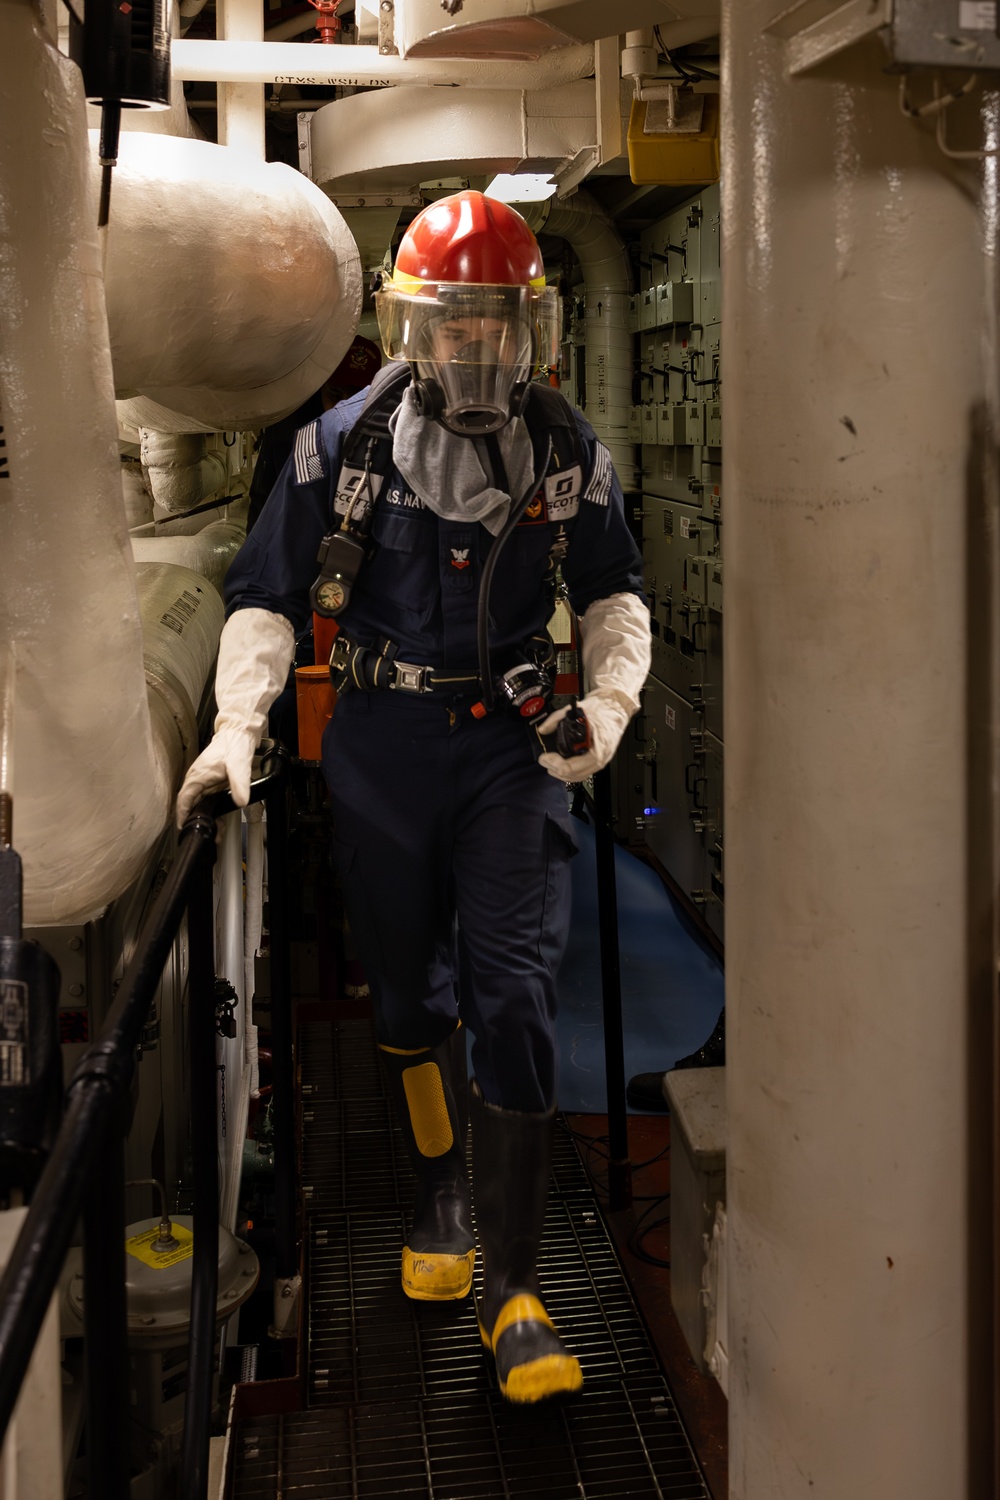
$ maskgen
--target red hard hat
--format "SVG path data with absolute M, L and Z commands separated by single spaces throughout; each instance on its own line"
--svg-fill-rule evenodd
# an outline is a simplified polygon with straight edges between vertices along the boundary
M 544 268 L 536 239 L 523 217 L 507 204 L 475 191 L 464 191 L 431 204 L 417 215 L 403 235 L 397 252 L 394 280 L 490 285 L 544 287 Z

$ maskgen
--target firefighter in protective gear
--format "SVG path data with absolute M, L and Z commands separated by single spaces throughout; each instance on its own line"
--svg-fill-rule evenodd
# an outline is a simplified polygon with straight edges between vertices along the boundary
M 535 1267 L 545 1208 L 556 1103 L 555 978 L 569 932 L 569 861 L 576 848 L 564 788 L 609 762 L 638 699 L 650 664 L 649 622 L 638 555 L 608 451 L 560 394 L 530 376 L 556 362 L 560 309 L 529 227 L 512 208 L 466 191 L 422 210 L 402 238 L 393 275 L 375 296 L 388 361 L 369 393 L 344 402 L 298 433 L 293 453 L 226 580 L 228 616 L 219 651 L 217 736 L 193 765 L 177 802 L 180 819 L 206 787 L 228 779 L 238 802 L 245 796 L 251 753 L 291 660 L 294 635 L 307 628 L 320 543 L 364 516 L 367 554 L 340 614 L 334 660 L 351 664 L 322 748 L 334 819 L 334 850 L 355 941 L 372 990 L 377 1038 L 418 1182 L 417 1209 L 402 1261 L 402 1290 L 413 1299 L 457 1300 L 471 1289 L 475 1252 L 465 1160 L 467 1110 L 471 1110 L 474 1196 L 483 1275 L 479 1328 L 506 1398 L 523 1403 L 579 1389 L 583 1373 L 547 1315 Z M 582 759 L 543 753 L 536 727 L 503 701 L 485 713 L 476 627 L 481 582 L 488 559 L 490 671 L 503 675 L 547 632 L 557 565 L 579 619 L 589 690 L 581 702 L 591 744 Z M 374 438 L 359 446 L 384 376 L 400 375 L 386 431 L 384 463 Z M 469 1034 L 474 1075 L 470 1090 L 464 1065 Z

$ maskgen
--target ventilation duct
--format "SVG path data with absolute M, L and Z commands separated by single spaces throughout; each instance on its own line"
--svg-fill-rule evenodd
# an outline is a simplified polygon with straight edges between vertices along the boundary
M 400 192 L 429 179 L 508 172 L 521 165 L 539 171 L 555 171 L 594 144 L 596 131 L 595 92 L 592 82 L 583 81 L 544 91 L 398 88 L 357 94 L 332 103 L 315 112 L 312 121 L 312 159 L 314 180 L 329 193 L 348 195 Z
M 606 0 L 466 0 L 451 13 L 437 0 L 403 0 L 395 9 L 395 42 L 405 58 L 487 57 L 536 58 L 573 40 L 594 42 L 607 36 L 612 21 L 614 34 L 654 25 L 678 28 L 673 45 L 682 45 L 720 32 L 720 0 L 619 0 L 610 16 Z
M 630 324 L 631 264 L 623 242 L 610 219 L 593 199 L 582 190 L 567 200 L 549 199 L 531 211 L 532 228 L 567 240 L 576 255 L 584 277 L 586 338 L 585 354 L 586 402 L 584 413 L 600 439 L 607 445 L 624 490 L 640 488 L 636 472 L 636 447 L 628 438 L 634 359 L 634 342 Z

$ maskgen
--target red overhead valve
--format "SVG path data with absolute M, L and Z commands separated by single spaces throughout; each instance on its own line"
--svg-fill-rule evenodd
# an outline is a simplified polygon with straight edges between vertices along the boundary
M 318 35 L 317 41 L 321 44 L 334 44 L 338 33 L 341 29 L 342 23 L 336 14 L 340 0 L 308 0 L 318 13 L 316 24 L 316 28 Z

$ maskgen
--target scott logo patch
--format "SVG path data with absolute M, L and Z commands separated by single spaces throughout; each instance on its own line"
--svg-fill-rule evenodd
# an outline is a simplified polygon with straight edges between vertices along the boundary
M 468 548 L 464 549 L 459 549 L 451 548 L 451 566 L 456 569 L 461 570 L 469 567 Z
M 334 501 L 334 512 L 339 515 L 346 515 L 357 493 L 357 500 L 352 513 L 352 519 L 356 521 L 362 519 L 369 509 L 373 500 L 378 497 L 384 483 L 384 476 L 373 473 L 369 475 L 371 491 L 370 497 L 364 481 L 364 470 L 344 465 L 341 469 Z
M 549 521 L 563 521 L 576 515 L 579 509 L 583 478 L 579 464 L 546 478 L 544 483 L 545 497 Z

